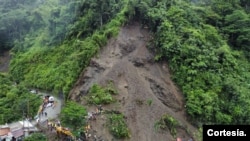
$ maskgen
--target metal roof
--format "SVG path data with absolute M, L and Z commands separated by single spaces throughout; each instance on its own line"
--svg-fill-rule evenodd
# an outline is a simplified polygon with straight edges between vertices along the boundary
M 11 131 L 12 135 L 16 138 L 17 138 L 24 135 L 24 132 L 22 128 L 21 128 L 19 129 L 18 129 Z

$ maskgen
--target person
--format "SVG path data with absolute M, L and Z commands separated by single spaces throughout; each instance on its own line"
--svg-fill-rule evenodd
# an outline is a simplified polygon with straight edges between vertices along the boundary
M 50 126 L 50 131 L 52 131 L 54 127 L 54 123 L 52 122 L 51 121 L 49 128 Z
M 82 140 L 86 140 L 86 135 L 84 131 L 81 131 L 80 134 L 80 139 Z
M 99 106 L 99 107 L 100 112 L 101 111 L 103 110 L 102 105 Z
M 40 119 L 38 117 L 36 121 L 38 124 L 40 121 Z
M 94 112 L 92 112 L 91 118 L 92 120 L 96 120 L 96 118 Z
M 46 106 L 46 108 L 52 107 L 52 103 L 48 103 Z
M 181 138 L 177 138 L 177 141 L 182 141 Z
M 46 118 L 47 116 L 47 112 L 44 112 L 45 116 Z
M 57 126 L 61 126 L 60 123 L 59 119 L 58 121 L 57 119 Z
M 47 125 L 48 129 L 51 125 L 51 123 L 48 119 Z
M 91 119 L 92 118 L 92 114 L 94 113 L 88 112 L 88 114 L 87 119 Z
M 37 115 L 33 118 L 36 119 L 40 116 L 38 115 Z
M 98 114 L 102 112 L 102 109 L 103 111 L 102 105 L 98 105 Z
M 54 101 L 53 106 L 52 104 L 52 109 L 54 109 L 56 107 L 57 101 Z
M 91 128 L 89 124 L 85 126 L 85 132 L 88 133 L 88 132 Z

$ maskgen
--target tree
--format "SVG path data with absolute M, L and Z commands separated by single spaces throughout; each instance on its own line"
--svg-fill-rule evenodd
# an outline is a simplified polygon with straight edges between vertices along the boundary
M 246 11 L 250 12 L 250 1 L 248 0 L 240 0 L 240 2 L 241 6 L 245 8 Z
M 61 117 L 62 124 L 63 124 L 73 127 L 73 129 L 77 129 L 79 127 L 83 126 L 85 123 L 85 117 L 87 114 L 86 108 L 80 105 L 79 104 L 72 101 L 68 101 L 66 104 L 66 105 L 62 110 L 60 117 Z
M 0 74 L 0 109 L 1 113 L 0 115 L 1 121 L 0 119 L 0 124 L 8 123 L 22 119 L 24 115 L 25 116 L 33 117 L 37 113 L 37 109 L 41 103 L 41 100 L 38 95 L 30 94 L 28 90 L 28 89 L 21 85 L 19 85 L 13 86 L 12 82 L 8 79 L 10 79 L 8 75 L 6 75 Z
M 230 49 L 228 42 L 234 47 L 243 50 L 244 54 L 249 54 L 249 43 L 250 39 L 249 28 L 249 15 L 239 4 L 239 0 L 226 1 L 210 0 L 204 0 L 200 3 L 194 3 L 198 1 L 192 0 L 192 4 L 182 1 L 175 0 L 166 2 L 159 1 L 155 4 L 151 3 L 138 3 L 136 11 L 140 15 L 140 20 L 146 23 L 155 36 L 153 42 L 150 46 L 156 53 L 155 60 L 167 60 L 173 74 L 172 78 L 181 88 L 183 93 L 186 97 L 186 105 L 187 111 L 192 120 L 199 125 L 200 123 L 235 124 L 247 123 L 250 111 L 246 108 L 249 107 L 249 100 L 248 95 L 249 87 L 243 83 L 248 84 L 250 74 L 248 73 L 249 63 L 245 61 L 244 55 L 240 52 Z M 224 84 L 227 80 L 231 80 L 229 84 Z
M 243 10 L 235 10 L 233 13 L 226 16 L 225 17 L 225 21 L 223 29 L 224 34 L 227 34 L 229 38 L 229 42 L 233 47 L 234 48 L 243 50 L 247 57 L 250 58 L 249 51 L 250 53 L 249 43 L 250 45 L 250 26 L 249 28 L 250 20 L 250 16 Z
M 10 49 L 12 45 L 11 44 L 10 39 L 5 35 L 7 35 L 3 30 L 3 33 L 0 29 L 0 55 L 5 51 Z

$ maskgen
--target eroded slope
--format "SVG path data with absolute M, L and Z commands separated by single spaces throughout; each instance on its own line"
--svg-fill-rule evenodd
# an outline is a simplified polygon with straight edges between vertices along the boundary
M 170 73 L 167 64 L 154 62 L 153 54 L 147 49 L 146 45 L 151 37 L 146 29 L 142 29 L 138 23 L 133 23 L 122 28 L 117 38 L 111 39 L 105 47 L 103 47 L 99 54 L 91 61 L 90 66 L 83 71 L 78 81 L 70 93 L 70 99 L 86 104 L 83 97 L 87 94 L 90 87 L 95 83 L 106 85 L 109 81 L 113 81 L 115 86 L 119 93 L 119 94 L 116 98 L 118 102 L 114 104 L 104 106 L 104 109 L 112 109 L 120 111 L 125 115 L 131 134 L 131 138 L 126 140 L 137 141 L 151 141 L 155 140 L 159 141 L 174 140 L 174 138 L 168 130 L 160 132 L 157 132 L 154 127 L 155 123 L 162 115 L 166 113 L 172 116 L 180 122 L 183 128 L 177 129 L 177 136 L 182 138 L 189 139 L 196 129 L 188 123 L 185 116 L 183 96 L 178 90 L 178 89 L 170 79 Z M 112 140 L 112 137 L 104 126 L 105 122 L 103 117 L 92 123 L 93 128 L 96 132 L 95 134 L 105 140 Z M 147 104 L 148 101 L 152 101 L 152 105 Z M 90 111 L 93 107 L 89 107 Z

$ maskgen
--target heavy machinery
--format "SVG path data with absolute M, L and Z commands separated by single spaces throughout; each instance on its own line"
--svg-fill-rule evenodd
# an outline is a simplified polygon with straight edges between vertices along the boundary
M 57 136 L 60 140 L 61 141 L 87 141 L 87 138 L 86 133 L 90 130 L 90 126 L 89 125 L 87 126 L 83 129 L 78 132 L 79 135 L 78 136 L 74 136 L 70 130 L 69 129 L 62 126 L 61 125 L 59 121 L 55 122 L 51 121 L 47 121 L 47 126 L 48 126 L 47 130 L 49 130 L 51 132 L 56 131 Z
M 58 125 L 54 123 L 52 123 L 52 125 L 56 131 L 57 134 L 59 138 L 61 138 L 63 140 L 71 140 L 76 141 L 76 138 L 71 132 L 68 128 L 63 127 L 60 125 Z
M 88 132 L 89 128 L 90 130 L 90 126 L 89 125 L 85 127 L 86 132 L 82 131 L 80 132 L 80 136 L 78 137 L 74 136 L 68 128 L 65 128 L 59 125 L 55 124 L 53 125 L 59 138 L 63 139 L 61 140 L 80 141 L 87 141 L 87 138 L 85 133 Z

